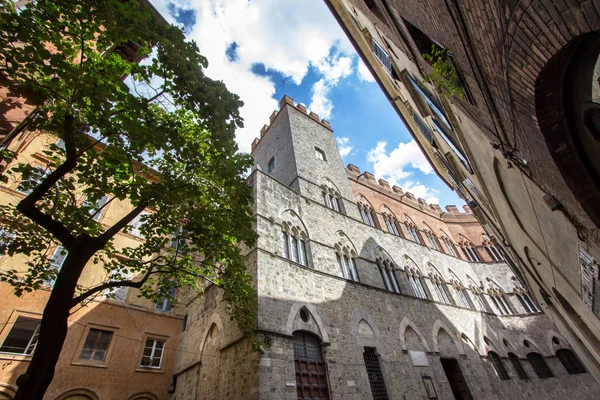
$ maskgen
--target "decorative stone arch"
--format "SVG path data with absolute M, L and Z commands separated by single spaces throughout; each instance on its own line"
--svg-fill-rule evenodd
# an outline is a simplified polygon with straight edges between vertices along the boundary
M 340 191 L 333 181 L 325 177 L 320 187 L 322 192 L 323 197 L 324 205 L 337 211 L 345 214 L 345 209 L 344 205 L 343 198 Z
M 409 256 L 408 255 L 404 255 L 402 259 L 402 264 L 404 265 L 404 269 L 406 273 L 411 275 L 420 277 L 423 275 L 421 270 L 417 263 Z
M 373 347 L 378 347 L 380 340 L 380 332 L 375 322 L 370 313 L 355 309 L 352 313 L 352 317 L 351 334 L 360 346 Z M 370 336 L 365 332 L 365 328 L 370 328 L 370 332 L 372 332 L 372 336 Z
M 357 205 L 360 207 L 361 206 L 365 208 L 367 208 L 374 212 L 375 212 L 375 209 L 371 203 L 365 196 L 360 193 L 356 193 L 355 196 Z
M 394 212 L 385 204 L 381 204 L 380 209 L 381 214 L 387 215 L 397 221 L 397 218 Z
M 468 347 L 469 348 L 475 353 L 478 355 L 482 355 L 484 354 L 481 350 L 481 346 L 479 346 L 467 335 L 463 332 L 460 335 L 462 342 L 466 343 Z
M 375 262 L 380 261 L 387 264 L 393 270 L 395 270 L 400 269 L 398 263 L 394 261 L 394 260 L 390 254 L 383 247 L 379 246 L 377 246 L 374 251 L 375 258 Z
M 284 209 L 280 214 L 282 230 L 288 234 L 294 236 L 296 236 L 300 239 L 307 241 L 309 240 L 309 232 L 306 226 L 296 211 L 292 209 Z
M 495 332 L 491 331 L 487 331 L 485 335 L 482 335 L 483 354 L 487 354 L 491 351 L 495 352 L 500 355 L 506 357 L 506 352 L 503 346 L 498 346 L 499 340 Z M 489 337 L 492 335 L 493 339 Z
M 419 329 L 408 317 L 404 317 L 401 322 L 399 327 L 400 339 L 401 346 L 402 350 L 407 351 L 405 337 L 406 330 L 409 326 L 417 334 L 420 339 L 423 346 L 426 352 L 432 352 L 424 336 Z
M 153 393 L 149 391 L 143 391 L 141 392 L 137 392 L 130 396 L 127 400 L 160 400 L 158 396 L 157 396 Z
M 483 285 L 482 283 L 478 284 L 477 283 L 471 276 L 467 274 L 466 277 L 468 286 L 477 288 L 482 289 Z
M 543 351 L 542 352 L 542 347 L 541 347 L 529 336 L 524 334 L 520 334 L 519 339 L 521 344 L 522 354 L 526 354 L 532 352 L 537 352 L 543 355 L 552 355 L 553 353 L 549 354 Z M 525 346 L 527 341 L 529 343 L 529 347 Z
M 457 290 L 462 290 L 466 289 L 466 287 L 462 281 L 454 272 L 451 268 L 448 268 L 448 272 L 450 276 L 450 280 L 449 281 L 452 286 Z
M 486 281 L 487 283 L 485 286 L 487 287 L 486 292 L 490 295 L 502 295 L 506 294 L 506 290 L 496 281 L 492 278 L 486 277 Z
M 459 233 L 459 240 L 458 244 L 461 246 L 474 246 L 473 242 L 465 236 L 464 235 Z
M 433 351 L 437 353 L 441 352 L 439 349 L 438 338 L 439 330 L 442 329 L 448 334 L 453 341 L 457 348 L 459 354 L 464 355 L 465 353 L 464 349 L 462 345 L 460 336 L 452 334 L 453 330 L 449 329 L 445 324 L 438 319 L 435 322 L 432 329 Z
M 322 189 L 326 190 L 327 193 L 332 194 L 337 197 L 341 199 L 341 193 L 336 184 L 330 179 L 326 177 L 325 177 L 321 186 Z
M 446 279 L 445 277 L 431 262 L 427 262 L 426 265 L 427 265 L 427 269 L 428 275 L 431 280 L 435 282 L 438 282 L 444 284 L 446 283 Z
M 555 354 L 557 350 L 562 349 L 566 349 L 571 350 L 571 349 L 566 340 L 563 336 L 554 331 L 550 330 L 547 333 L 547 342 L 548 346 L 549 354 Z M 558 344 L 554 343 L 555 338 L 559 342 Z
M 598 84 L 593 82 L 594 70 L 600 51 L 600 31 L 594 31 L 571 36 L 561 49 L 550 57 L 537 76 L 535 83 L 535 111 L 538 125 L 549 152 L 568 189 L 596 227 L 600 227 L 600 163 L 597 158 L 600 148 L 598 141 L 600 133 L 600 105 L 594 97 L 592 87 Z
M 292 336 L 294 331 L 303 330 L 312 333 L 320 338 L 323 343 L 329 343 L 329 338 L 326 327 L 324 325 L 320 317 L 312 304 L 304 302 L 298 301 L 293 303 L 290 309 L 286 323 L 285 330 L 286 335 Z M 310 315 L 311 319 L 315 324 L 305 323 L 303 324 L 298 322 L 299 314 L 302 309 L 306 310 Z
M 519 347 L 514 345 L 511 340 L 507 339 L 504 335 L 500 334 L 499 339 L 500 339 L 500 343 L 502 343 L 502 348 L 507 357 L 509 352 L 510 353 L 514 353 L 520 357 L 521 358 L 523 358 L 523 354 L 521 354 L 521 351 Z
M 223 324 L 220 315 L 217 313 L 213 313 L 211 316 L 207 325 L 208 327 L 203 339 L 199 350 L 202 357 L 205 346 L 212 331 L 214 335 L 213 329 L 216 328 L 219 332 L 223 332 Z
M 6 383 L 0 382 L 0 395 L 3 395 L 9 398 L 9 399 L 13 399 L 16 393 L 18 388 L 16 386 Z
M 358 253 L 354 244 L 346 234 L 341 230 L 336 231 L 336 243 L 334 244 L 334 248 L 336 252 L 342 255 L 346 255 L 354 258 L 358 256 Z
M 72 388 L 65 391 L 56 397 L 54 400 L 67 400 L 72 397 L 75 398 L 75 396 L 80 396 L 83 398 L 87 397 L 91 400 L 101 400 L 100 396 L 93 390 L 89 388 L 83 387 L 75 387 L 77 388 Z

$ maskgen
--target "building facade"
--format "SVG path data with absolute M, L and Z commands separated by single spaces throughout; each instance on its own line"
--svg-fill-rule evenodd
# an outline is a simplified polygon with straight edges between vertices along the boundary
M 439 175 L 466 200 L 496 246 L 505 250 L 505 256 L 531 290 L 531 294 L 561 332 L 572 344 L 589 371 L 600 381 L 600 290 L 598 261 L 600 256 L 599 216 L 600 194 L 597 110 L 598 106 L 598 69 L 600 5 L 589 1 L 508 1 L 487 2 L 444 0 L 326 0 L 327 4 Z
M 180 332 L 185 324 L 180 306 L 174 307 L 166 301 L 154 304 L 149 300 L 140 297 L 137 289 L 122 288 L 112 293 L 104 293 L 86 304 L 72 310 L 69 320 L 69 329 L 61 355 L 56 367 L 55 377 L 46 394 L 45 400 L 165 400 L 169 398 Z M 42 314 L 52 287 L 52 282 L 47 282 L 42 289 L 17 297 L 8 283 L 0 282 L 0 399 L 12 399 L 17 388 L 16 379 L 26 371 L 37 342 L 37 333 Z M 46 170 L 48 163 L 47 155 L 43 152 L 53 144 L 61 145 L 53 135 L 25 131 L 16 136 L 7 147 L 18 154 L 18 161 Z M 104 226 L 110 227 L 131 210 L 130 202 L 114 200 L 104 206 L 93 218 Z M 15 205 L 26 196 L 19 180 L 13 179 L 0 186 L 0 205 Z M 79 283 L 82 288 L 91 288 L 106 280 L 108 276 L 102 265 L 90 262 L 83 271 Z M 20 255 L 0 255 L 0 269 L 24 271 L 28 268 L 27 257 Z M 135 228 L 127 233 L 119 232 L 114 241 L 116 248 L 134 247 L 144 240 Z M 66 254 L 59 245 L 49 248 L 48 256 L 50 265 L 59 270 Z M 77 192 L 77 202 L 85 202 L 85 195 Z
M 286 96 L 252 145 L 255 167 L 248 180 L 254 189 L 256 225 L 259 238 L 254 248 L 244 249 L 248 270 L 255 276 L 258 298 L 258 331 L 267 346 L 260 352 L 252 352 L 224 311 L 218 290 L 213 287 L 186 305 L 187 329 L 182 333 L 175 371 L 176 385 L 172 400 L 205 399 L 455 399 L 563 398 L 568 392 L 589 400 L 600 396 L 600 387 L 575 356 L 568 343 L 539 308 L 522 281 L 513 272 L 467 206 L 463 212 L 450 205 L 445 211 L 389 184 L 351 165 L 344 168 L 329 123 Z

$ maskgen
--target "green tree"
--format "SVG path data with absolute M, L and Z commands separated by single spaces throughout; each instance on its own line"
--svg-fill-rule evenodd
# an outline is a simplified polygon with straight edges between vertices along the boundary
M 464 96 L 464 91 L 457 73 L 450 59 L 447 49 L 444 49 L 435 44 L 433 44 L 429 53 L 423 54 L 423 58 L 431 65 L 433 69 L 431 73 L 424 76 L 425 80 L 426 81 L 432 84 L 442 93 L 462 100 Z
M 256 296 L 239 251 L 240 244 L 250 245 L 255 241 L 250 207 L 251 191 L 242 174 L 251 166 L 251 156 L 239 154 L 234 139 L 235 129 L 243 125 L 237 109 L 243 103 L 222 84 L 203 75 L 207 62 L 193 42 L 186 42 L 181 30 L 167 24 L 142 0 L 39 0 L 16 12 L 10 0 L 0 0 L 0 71 L 22 87 L 34 91 L 42 100 L 27 129 L 51 133 L 64 140 L 64 150 L 52 145 L 45 153 L 49 161 L 45 176 L 25 163 L 14 162 L 2 175 L 5 182 L 11 175 L 22 178 L 22 188 L 32 190 L 16 207 L 0 207 L 0 224 L 15 235 L 0 251 L 29 256 L 27 272 L 3 271 L 0 278 L 13 286 L 17 295 L 37 289 L 50 280 L 55 281 L 42 317 L 38 343 L 26 373 L 18 378 L 17 400 L 41 400 L 54 375 L 55 366 L 67 333 L 67 320 L 72 309 L 93 296 L 116 287 L 137 287 L 145 297 L 156 300 L 169 296 L 173 288 L 188 286 L 202 291 L 202 281 L 209 281 L 221 287 L 230 313 L 245 334 L 253 338 L 256 316 Z M 93 220 L 100 199 L 106 195 L 110 201 L 125 200 L 132 203 L 131 211 L 108 229 Z M 115 250 L 113 239 L 118 232 L 130 230 L 135 218 L 140 218 L 144 243 L 136 247 Z M 85 264 L 101 263 L 111 279 L 95 287 L 81 287 L 78 282 Z M 68 252 L 59 272 L 49 266 L 49 250 L 60 244 Z M 123 43 L 135 49 L 135 57 L 125 53 Z M 15 155 L 3 150 L 2 158 L 8 162 Z M 83 204 L 77 201 L 78 192 L 87 196 Z M 141 65 L 132 59 L 148 57 Z M 178 239 L 171 243 L 173 231 Z M 128 76 L 129 86 L 122 80 Z

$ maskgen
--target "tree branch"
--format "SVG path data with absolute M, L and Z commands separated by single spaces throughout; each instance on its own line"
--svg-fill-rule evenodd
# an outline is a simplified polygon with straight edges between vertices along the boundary
M 27 197 L 20 201 L 16 208 L 21 213 L 45 229 L 58 239 L 68 251 L 75 239 L 68 229 L 61 223 L 36 208 L 36 204 L 59 180 L 76 167 L 77 163 L 77 157 L 74 139 L 74 115 L 66 115 L 63 128 L 66 152 L 67 156 L 65 162 L 58 167 L 53 171 L 36 187 L 32 191 Z
M 98 241 L 103 244 L 107 242 L 115 235 L 124 228 L 130 223 L 147 207 L 148 203 L 146 200 L 142 200 L 136 207 L 111 227 L 104 232 L 104 233 L 97 237 Z
M 104 290 L 109 289 L 116 287 L 126 287 L 141 288 L 151 275 L 162 272 L 160 271 L 153 271 L 151 267 L 140 281 L 133 282 L 129 280 L 125 281 L 118 281 L 108 282 L 91 289 L 83 293 L 76 297 L 71 300 L 71 308 L 75 306 L 89 297 Z

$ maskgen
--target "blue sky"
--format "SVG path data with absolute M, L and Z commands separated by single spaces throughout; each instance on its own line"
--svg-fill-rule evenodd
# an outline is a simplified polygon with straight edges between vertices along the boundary
M 249 152 L 252 139 L 256 137 L 283 95 L 283 78 L 288 95 L 331 122 L 345 164 L 353 163 L 363 171 L 369 171 L 432 203 L 439 203 L 442 207 L 449 204 L 465 204 L 433 172 L 420 150 L 356 53 L 322 0 L 150 0 L 166 19 L 185 28 L 186 35 L 197 42 L 202 53 L 209 61 L 208 76 L 225 82 L 230 91 L 238 94 L 245 103 L 241 113 L 245 120 L 245 127 L 237 132 L 236 138 L 241 151 Z

